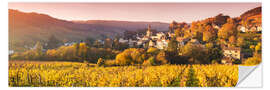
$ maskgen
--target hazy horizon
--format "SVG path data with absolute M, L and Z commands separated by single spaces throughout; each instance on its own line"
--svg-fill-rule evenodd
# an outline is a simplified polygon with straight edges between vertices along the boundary
M 261 3 L 9 3 L 8 6 L 9 9 L 15 9 L 24 12 L 34 12 L 39 13 L 46 14 L 55 18 L 72 21 L 81 20 L 103 20 L 126 21 L 134 21 L 157 22 L 164 22 L 169 23 L 173 21 L 190 23 L 193 21 L 201 20 L 207 18 L 215 16 L 221 13 L 225 15 L 229 15 L 231 17 L 237 17 L 248 10 L 261 6 Z

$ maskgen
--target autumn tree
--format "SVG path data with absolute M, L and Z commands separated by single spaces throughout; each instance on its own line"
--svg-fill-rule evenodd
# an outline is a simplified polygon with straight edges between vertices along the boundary
M 156 58 L 153 56 L 152 56 L 146 60 L 148 61 L 150 65 L 157 65 Z
M 233 20 L 232 19 L 228 19 L 226 24 L 224 24 L 221 28 L 218 33 L 218 37 L 221 39 L 228 40 L 231 36 L 235 36 L 236 38 L 237 34 L 238 33 Z
M 211 36 L 212 36 L 210 32 L 208 31 L 204 31 L 203 34 L 203 41 L 207 42 L 211 41 Z
M 80 43 L 79 46 L 78 56 L 80 57 L 80 61 L 86 60 L 87 58 L 87 53 L 88 49 L 87 51 L 88 48 L 86 44 L 87 43 Z
M 108 59 L 115 59 L 116 55 L 121 52 L 120 51 L 116 51 L 109 48 L 105 49 L 104 48 L 100 48 L 90 47 L 85 44 L 87 43 L 76 43 L 71 46 L 61 46 L 55 49 L 48 49 L 46 53 L 43 54 L 40 44 L 37 43 L 37 44 L 34 49 L 23 52 L 18 54 L 14 54 L 14 56 L 11 56 L 12 58 L 17 59 L 36 60 L 53 60 L 70 61 L 89 62 L 93 63 L 97 63 L 97 62 L 99 58 Z M 143 62 L 142 60 L 141 62 Z
M 168 44 L 167 51 L 171 52 L 175 52 L 176 54 L 178 47 L 178 43 L 175 38 L 175 37 L 171 39 Z
M 166 57 L 166 52 L 164 51 L 159 51 L 159 52 L 156 57 L 156 64 L 160 65 L 165 64 L 169 63 L 168 62 L 167 58 Z
M 205 28 L 205 30 L 203 32 L 203 41 L 207 42 L 211 42 L 211 41 L 215 40 L 216 36 L 216 33 L 213 27 L 209 25 L 208 24 Z
M 151 48 L 148 48 L 147 53 L 148 53 L 152 55 L 157 55 L 159 53 L 159 49 L 153 47 L 149 47 Z
M 121 53 L 117 55 L 116 58 L 116 63 L 120 65 L 130 65 L 132 61 L 132 59 L 128 53 Z
M 33 50 L 34 52 L 34 58 L 37 59 L 41 59 L 43 55 L 43 47 L 41 43 L 39 42 L 37 42 Z
M 261 43 L 258 43 L 255 47 L 255 52 L 257 53 L 261 53 L 261 49 L 262 51 L 261 47 L 262 49 Z
M 95 41 L 95 39 L 90 37 L 88 37 L 85 39 L 85 43 L 89 46 L 93 46 L 93 45 Z
M 46 49 L 47 48 L 48 49 L 53 49 L 58 47 L 63 43 L 61 41 L 57 39 L 54 35 L 51 35 L 48 40 L 47 45 Z
M 57 55 L 57 51 L 54 49 L 49 49 L 48 51 L 47 49 L 46 55 L 48 59 L 53 59 L 58 60 Z
M 245 65 L 252 66 L 260 64 L 262 60 L 261 54 L 255 54 L 254 56 L 249 58 L 243 61 L 245 62 L 243 64 Z
M 171 32 L 176 29 L 177 25 L 177 22 L 173 21 L 172 22 L 169 26 L 169 31 Z
M 208 43 L 207 45 L 206 43 L 206 55 L 205 53 L 206 60 L 210 61 L 209 62 L 209 63 L 212 62 L 221 62 L 221 60 L 223 56 L 223 52 L 220 46 Z
M 74 61 L 78 58 L 73 57 L 72 55 L 74 52 L 74 50 L 72 46 L 62 46 L 57 49 L 57 53 L 58 53 L 60 58 L 62 59 L 60 60 L 70 61 Z
M 115 59 L 117 64 L 122 65 L 127 65 L 138 64 L 142 64 L 144 59 L 142 56 L 143 55 L 143 51 L 142 49 L 130 48 L 123 51 L 123 52 L 118 54 L 116 57 L 116 59 Z
M 79 50 L 79 46 L 80 48 L 79 43 L 76 43 L 72 45 L 73 51 L 73 53 L 71 54 L 75 59 L 79 59 L 79 53 L 78 55 Z
M 187 44 L 182 48 L 180 50 L 181 55 L 184 56 L 188 57 L 188 59 L 189 63 L 198 64 L 198 63 L 201 64 L 206 64 L 211 62 L 208 61 L 211 61 L 207 59 L 207 50 L 203 47 L 201 45 L 197 45 L 190 43 L 189 43 Z
M 245 43 L 244 42 L 244 38 L 242 37 L 238 37 L 237 40 L 237 46 L 242 47 Z
M 11 55 L 10 58 L 12 60 L 21 60 L 26 58 L 24 57 L 22 57 L 24 56 L 20 54 L 22 53 L 15 53 Z
M 44 59 L 43 47 L 41 43 L 39 42 L 37 42 L 34 47 L 33 49 L 25 51 L 25 52 L 14 54 L 15 55 L 10 57 L 14 57 L 12 59 L 14 58 L 15 60 L 16 58 L 19 59 L 17 58 L 28 60 L 40 60 Z
M 187 28 L 184 32 L 184 38 L 187 38 L 192 37 L 192 33 L 190 27 L 188 30 Z
M 237 42 L 236 41 L 236 37 L 234 36 L 230 36 L 229 38 L 229 42 L 231 45 L 235 45 Z
M 183 37 L 184 35 L 184 30 L 180 29 L 182 28 L 178 28 L 176 29 L 175 30 L 175 36 L 178 37 Z
M 200 41 L 202 41 L 203 37 L 203 32 L 204 28 L 200 22 L 192 22 L 191 28 L 190 26 L 191 32 L 193 37 L 191 38 L 194 38 Z
M 250 45 L 249 48 L 253 51 L 255 51 L 255 45 Z

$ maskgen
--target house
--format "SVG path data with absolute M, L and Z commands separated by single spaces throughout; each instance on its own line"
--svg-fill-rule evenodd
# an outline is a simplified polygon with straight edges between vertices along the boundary
M 148 36 L 144 36 L 141 40 L 148 41 L 146 40 L 150 40 L 150 37 Z
M 214 28 L 219 30 L 220 28 L 218 25 L 214 24 L 212 24 L 212 28 L 213 26 Z
M 138 33 L 136 36 L 137 41 L 138 40 L 142 39 L 139 35 Z
M 144 41 L 143 43 L 143 40 L 138 40 L 137 43 L 138 46 L 143 45 Z
M 257 30 L 258 29 L 254 26 L 252 27 L 251 27 L 249 31 L 256 32 Z
M 64 43 L 64 46 L 70 46 L 76 43 L 77 42 L 68 42 Z
M 137 41 L 138 40 L 129 39 L 128 42 L 129 47 L 134 47 L 136 45 Z
M 240 61 L 241 57 L 241 48 L 237 47 L 230 47 L 226 48 L 227 47 L 223 48 L 223 55 L 226 57 L 230 57 L 234 59 L 239 59 Z
M 121 43 L 128 43 L 128 40 L 126 40 L 122 38 L 120 38 L 119 41 Z
M 14 50 L 9 50 L 9 55 L 14 54 Z
M 230 66 L 233 62 L 232 63 L 233 59 L 229 57 L 223 57 L 221 61 L 222 64 L 230 64 Z
M 224 47 L 222 48 L 223 52 L 223 56 L 224 56 L 222 60 L 222 63 L 226 64 L 227 63 L 232 63 L 232 60 L 241 60 L 242 59 L 241 48 L 237 47 Z
M 258 26 L 257 29 L 257 31 L 262 31 L 262 27 L 260 26 Z
M 139 47 L 146 47 L 144 48 L 151 47 L 155 47 L 159 49 L 166 49 L 168 47 L 169 37 L 173 35 L 174 34 L 169 32 L 169 33 L 160 32 L 156 33 L 153 35 L 151 30 L 151 26 L 149 24 L 148 26 L 148 30 L 147 28 L 146 34 L 140 37 L 141 36 L 137 35 L 136 44 L 134 45 L 137 45 Z
M 106 43 L 105 42 L 105 41 L 99 39 L 98 42 L 102 44 Z
M 156 48 L 160 49 L 164 49 L 164 46 L 163 48 L 164 44 L 161 40 L 157 40 L 156 44 Z
M 248 30 L 246 27 L 242 26 L 240 26 L 239 29 L 241 32 L 247 32 Z
M 149 47 L 154 47 L 155 46 L 155 42 L 151 40 L 149 42 Z
M 256 26 L 252 26 L 248 28 L 247 28 L 243 26 L 239 26 L 238 29 L 239 30 L 243 32 L 258 32 L 262 31 L 262 27 L 260 26 L 254 25 Z
M 168 47 L 168 43 L 169 41 L 164 39 L 162 40 L 157 40 L 156 43 L 156 48 L 161 49 L 166 49 Z

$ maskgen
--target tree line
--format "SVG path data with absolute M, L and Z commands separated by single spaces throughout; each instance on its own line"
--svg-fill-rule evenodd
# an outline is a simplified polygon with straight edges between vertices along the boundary
M 35 48 L 34 49 L 23 52 L 19 52 L 12 55 L 10 57 L 11 60 L 47 60 L 66 61 L 72 61 L 83 62 L 87 62 L 96 63 L 99 58 L 110 59 L 114 59 L 115 57 L 120 51 L 109 49 L 111 48 L 101 48 L 91 47 L 89 46 L 85 43 L 76 43 L 70 46 L 61 46 L 55 49 L 49 49 L 45 51 L 44 50 L 42 45 L 38 42 L 35 46 Z

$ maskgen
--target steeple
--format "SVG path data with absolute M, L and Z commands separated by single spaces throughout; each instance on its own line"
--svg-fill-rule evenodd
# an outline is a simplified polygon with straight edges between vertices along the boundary
M 151 25 L 148 25 L 148 30 L 146 30 L 151 32 Z
M 149 24 L 148 26 L 148 30 L 147 28 L 146 36 L 150 37 L 152 34 L 151 30 L 151 26 Z

